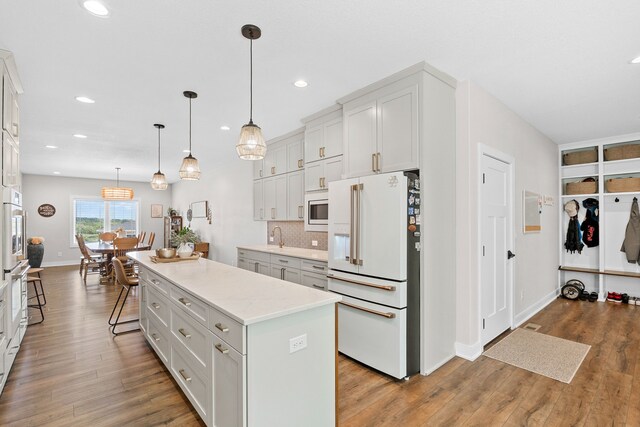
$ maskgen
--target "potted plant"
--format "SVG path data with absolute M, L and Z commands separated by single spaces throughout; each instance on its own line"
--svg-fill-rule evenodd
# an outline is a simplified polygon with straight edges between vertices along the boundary
M 198 243 L 200 240 L 197 234 L 187 226 L 177 232 L 176 231 L 172 231 L 170 240 L 172 245 L 177 247 L 177 251 L 178 255 L 183 257 L 190 256 L 193 252 L 195 243 Z
M 39 236 L 35 236 L 27 239 L 27 256 L 29 264 L 32 268 L 40 268 L 43 259 L 44 251 L 44 238 Z

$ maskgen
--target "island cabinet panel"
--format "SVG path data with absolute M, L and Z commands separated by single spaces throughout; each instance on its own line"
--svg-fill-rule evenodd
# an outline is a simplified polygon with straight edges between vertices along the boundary
M 214 349 L 213 354 L 213 363 L 214 367 L 213 371 L 214 385 L 213 391 L 214 421 L 214 426 L 247 426 L 245 414 L 246 404 L 245 382 L 246 378 L 246 357 L 237 351 L 225 341 L 214 335 L 213 340 Z

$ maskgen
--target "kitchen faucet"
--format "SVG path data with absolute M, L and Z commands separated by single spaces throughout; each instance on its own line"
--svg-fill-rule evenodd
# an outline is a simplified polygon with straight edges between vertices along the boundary
M 275 231 L 277 228 L 280 232 L 280 235 L 279 246 L 281 249 L 284 245 L 284 243 L 282 239 L 282 231 L 280 227 L 279 226 L 275 226 L 272 230 L 271 233 L 271 237 L 275 237 Z

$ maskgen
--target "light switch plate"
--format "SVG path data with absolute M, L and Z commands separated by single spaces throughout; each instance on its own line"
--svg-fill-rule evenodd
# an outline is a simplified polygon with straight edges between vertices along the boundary
M 269 242 L 274 242 L 274 237 L 270 236 L 269 238 Z

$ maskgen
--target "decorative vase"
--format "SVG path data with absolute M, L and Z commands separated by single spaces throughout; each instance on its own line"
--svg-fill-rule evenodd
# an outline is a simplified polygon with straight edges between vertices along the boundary
M 44 244 L 27 244 L 27 256 L 29 264 L 31 268 L 40 268 L 43 259 L 44 251 Z
M 180 258 L 186 258 L 191 256 L 193 252 L 194 246 L 194 244 L 189 242 L 185 242 L 187 243 L 181 243 L 177 249 L 177 253 Z

